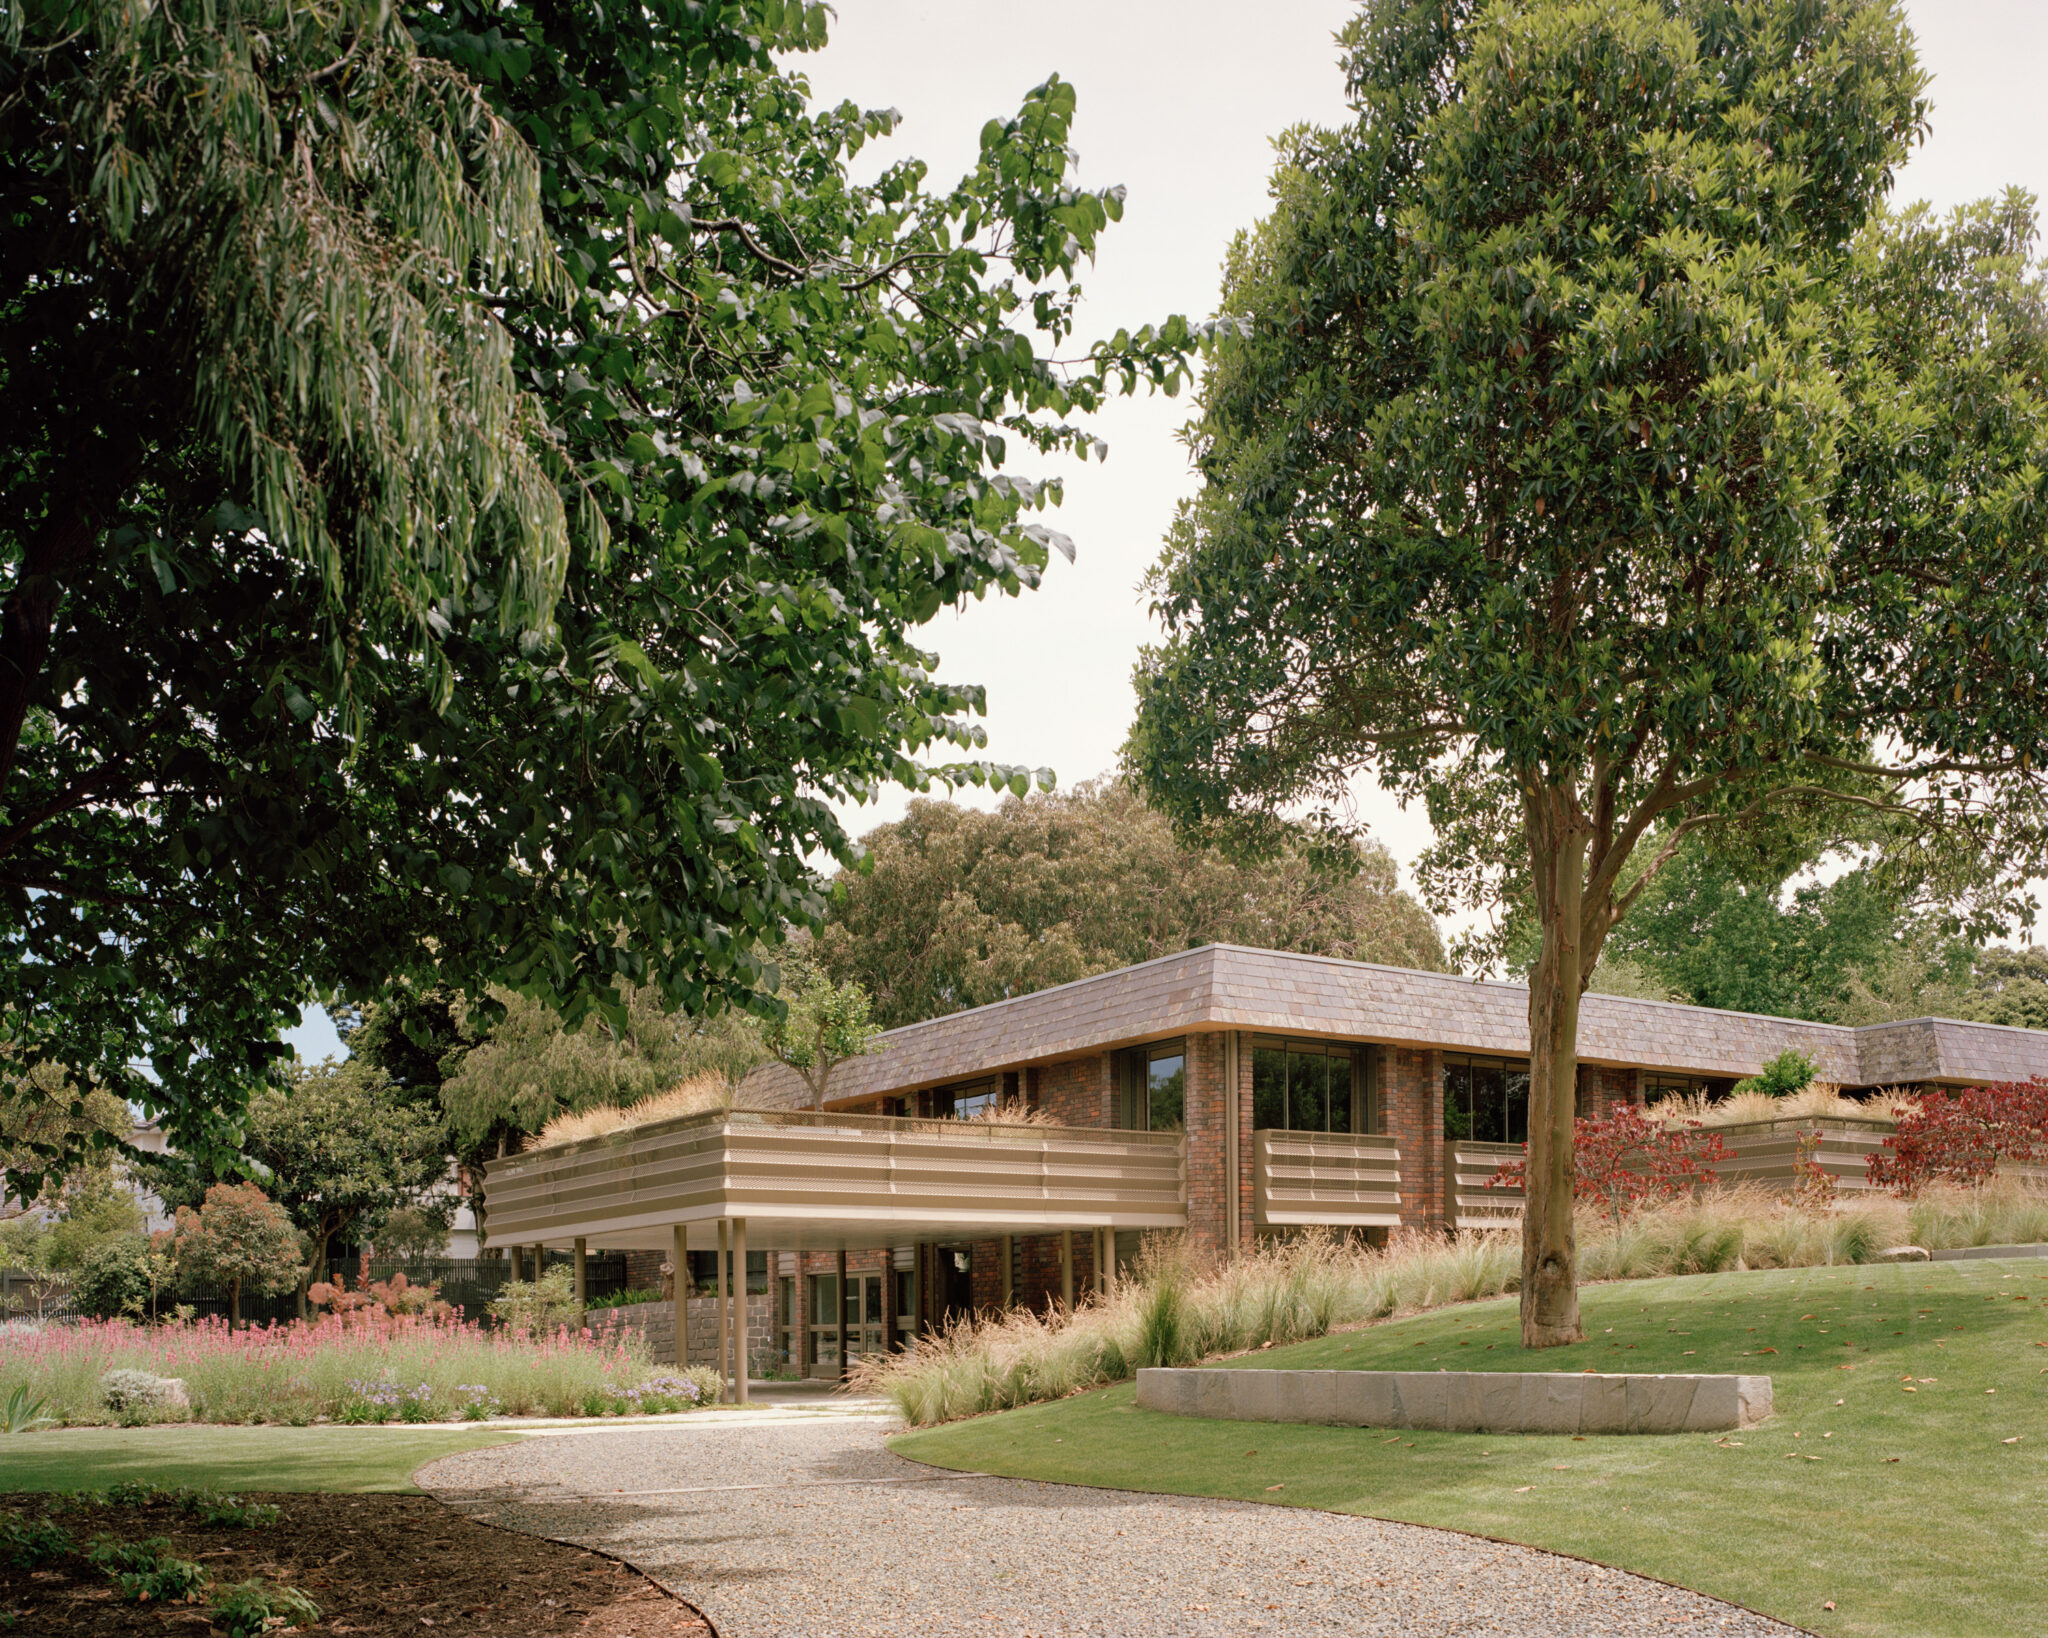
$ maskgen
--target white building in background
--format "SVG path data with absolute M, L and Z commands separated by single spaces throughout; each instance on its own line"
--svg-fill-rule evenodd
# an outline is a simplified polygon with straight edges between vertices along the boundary
M 144 1217 L 144 1233 L 153 1234 L 175 1228 L 175 1220 L 160 1198 L 131 1173 L 126 1173 L 124 1179 Z M 169 1141 L 154 1119 L 138 1120 L 132 1126 L 129 1140 L 133 1147 L 151 1155 L 165 1155 L 171 1152 Z

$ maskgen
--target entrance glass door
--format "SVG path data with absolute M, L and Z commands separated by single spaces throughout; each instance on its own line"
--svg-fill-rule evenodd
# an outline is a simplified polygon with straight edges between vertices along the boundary
M 845 1328 L 849 1363 L 867 1353 L 880 1352 L 883 1347 L 883 1276 L 879 1274 L 849 1275 L 845 1290 Z M 810 1364 L 836 1373 L 839 1365 L 839 1330 L 835 1307 L 839 1296 L 837 1275 L 811 1275 Z

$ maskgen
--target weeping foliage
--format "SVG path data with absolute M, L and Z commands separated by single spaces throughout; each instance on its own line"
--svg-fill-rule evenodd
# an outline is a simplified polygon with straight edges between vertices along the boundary
M 426 647 L 440 698 L 450 685 L 437 645 L 452 610 L 492 610 L 502 631 L 549 631 L 567 567 L 568 529 L 542 423 L 513 376 L 512 342 L 490 304 L 509 289 L 560 296 L 566 284 L 543 220 L 534 155 L 461 73 L 419 54 L 389 8 L 361 0 L 128 0 L 6 7 L 0 44 L 12 92 L 4 139 L 16 156 L 39 153 L 47 209 L 35 227 L 67 241 L 52 282 L 90 284 L 106 321 L 175 354 L 186 403 L 168 402 L 254 515 L 246 519 L 319 577 L 332 664 L 345 692 L 363 636 L 394 620 Z

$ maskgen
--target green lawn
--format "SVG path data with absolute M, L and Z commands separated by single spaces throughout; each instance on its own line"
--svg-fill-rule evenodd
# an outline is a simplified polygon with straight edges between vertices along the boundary
M 411 1473 L 434 1458 L 519 1438 L 500 1430 L 252 1427 L 183 1425 L 125 1429 L 89 1428 L 0 1435 L 0 1493 L 98 1488 L 126 1479 L 231 1491 L 411 1491 Z
M 2015 1261 L 1802 1269 L 1605 1284 L 1581 1293 L 1588 1342 L 1532 1357 L 1518 1349 L 1512 1299 L 1463 1306 L 1230 1361 L 1248 1367 L 1752 1372 L 1773 1377 L 1776 1416 L 1762 1426 L 1735 1434 L 1584 1438 L 1416 1433 L 1192 1420 L 1137 1411 L 1130 1385 L 896 1438 L 899 1453 L 935 1465 L 1090 1485 L 1246 1499 L 1438 1525 L 1577 1554 L 1731 1599 L 1824 1634 L 1983 1635 L 2041 1631 L 2048 1604 L 2048 1264 Z

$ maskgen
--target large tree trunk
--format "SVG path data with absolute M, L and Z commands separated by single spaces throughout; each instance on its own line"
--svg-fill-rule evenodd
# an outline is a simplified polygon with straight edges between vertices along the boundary
M 1585 830 L 1575 822 L 1567 793 L 1549 792 L 1529 804 L 1530 840 L 1542 941 L 1529 992 L 1531 1079 L 1520 1312 L 1523 1347 L 1542 1348 L 1583 1341 L 1576 1292 L 1573 1182 L 1575 1169 L 1573 1138 L 1577 1076 L 1576 1039 L 1585 968 L 1582 954 Z

